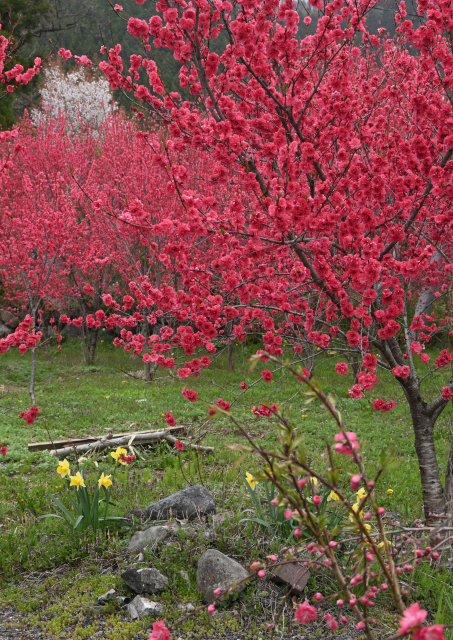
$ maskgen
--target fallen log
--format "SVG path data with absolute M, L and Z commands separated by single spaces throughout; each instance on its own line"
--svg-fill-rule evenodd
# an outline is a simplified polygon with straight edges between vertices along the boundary
M 52 442 L 44 442 L 28 443 L 28 451 L 33 452 L 45 450 L 49 450 L 60 449 L 66 447 L 72 448 L 79 445 L 97 442 L 104 438 L 108 438 L 112 439 L 129 436 L 130 438 L 134 433 L 141 434 L 146 434 L 156 432 L 162 430 L 152 430 L 148 429 L 143 431 L 133 432 L 126 432 L 115 434 L 107 434 L 101 437 L 90 436 L 63 440 L 55 440 Z M 166 428 L 168 432 L 180 433 L 185 430 L 186 426 L 175 426 Z
M 55 456 L 61 459 L 66 457 L 75 452 L 76 455 L 102 451 L 108 448 L 115 448 L 121 446 L 126 446 L 131 442 L 134 446 L 140 444 L 149 444 L 161 440 L 165 440 L 174 445 L 176 439 L 166 430 L 135 434 L 131 433 L 121 437 L 115 438 L 110 438 L 104 437 L 94 442 L 66 447 L 59 449 L 52 449 L 49 454 Z M 195 448 L 201 451 L 214 451 L 214 447 L 208 447 L 187 443 L 183 443 L 185 447 Z

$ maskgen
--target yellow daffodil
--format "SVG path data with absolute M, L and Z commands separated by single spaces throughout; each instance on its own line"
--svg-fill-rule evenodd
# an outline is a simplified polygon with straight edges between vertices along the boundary
M 333 500 L 336 501 L 340 500 L 340 499 L 337 493 L 336 493 L 332 490 L 327 498 L 328 503 L 329 502 Z
M 57 468 L 57 472 L 63 479 L 66 475 L 70 475 L 70 467 L 69 463 L 65 458 Z
M 377 546 L 378 550 L 379 549 L 384 547 L 384 541 L 381 541 Z M 387 540 L 387 544 L 389 547 L 393 545 L 392 544 L 391 542 Z
M 81 487 L 85 487 L 85 484 L 83 478 L 80 473 L 79 470 L 75 476 L 70 476 L 71 484 L 71 486 L 75 486 L 78 492 L 80 486 Z
M 98 481 L 99 486 L 99 490 L 102 486 L 107 489 L 112 485 L 111 476 L 112 475 L 105 476 L 103 471 Z
M 388 488 L 387 493 L 392 494 L 394 492 L 393 489 L 389 489 Z
M 357 495 L 358 502 L 359 501 L 360 501 L 367 496 L 367 493 L 363 487 L 361 488 L 360 488 L 356 495 Z
M 111 452 L 111 456 L 118 462 L 119 462 L 125 466 L 126 462 L 122 461 L 121 456 L 127 456 L 127 450 L 119 446 L 115 452 Z
M 363 527 L 367 530 L 368 534 L 371 530 L 371 525 L 367 523 L 363 523 Z
M 358 512 L 358 514 L 361 519 L 363 515 L 363 511 L 357 512 L 359 509 L 359 503 L 355 503 L 357 504 L 352 505 L 352 510 L 356 513 Z M 351 522 L 355 522 L 355 518 L 354 518 L 353 514 L 350 513 L 349 518 Z
M 318 484 L 318 479 L 314 477 L 311 477 L 310 480 L 312 483 L 315 488 Z
M 246 474 L 246 481 L 252 490 L 254 490 L 257 483 L 254 477 L 248 472 Z

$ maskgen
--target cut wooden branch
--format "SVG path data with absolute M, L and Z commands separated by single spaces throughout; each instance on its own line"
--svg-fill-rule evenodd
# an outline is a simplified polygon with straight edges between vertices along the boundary
M 165 440 L 171 444 L 175 444 L 176 440 L 171 434 L 169 430 L 151 431 L 143 433 L 131 433 L 115 438 L 106 436 L 95 441 L 83 444 L 68 446 L 63 448 L 50 450 L 50 454 L 61 459 L 70 456 L 72 453 L 76 455 L 85 454 L 92 452 L 100 452 L 108 448 L 111 449 L 121 446 L 128 446 L 129 444 L 138 445 L 148 444 L 159 441 Z M 199 445 L 187 443 L 183 443 L 184 447 L 194 448 L 203 451 L 210 452 L 214 451 L 214 447 L 207 447 Z
M 160 432 L 163 430 L 152 430 L 148 429 L 142 431 L 113 434 L 106 434 L 105 436 L 99 437 L 92 436 L 62 440 L 55 440 L 52 442 L 45 442 L 29 443 L 28 448 L 29 452 L 48 450 L 60 449 L 64 447 L 68 447 L 72 448 L 79 445 L 97 442 L 106 438 L 114 439 L 127 436 L 131 437 L 135 434 L 144 434 Z M 175 426 L 166 428 L 167 432 L 177 433 L 185 431 L 185 426 Z
M 214 451 L 214 447 L 200 445 L 189 443 L 182 443 L 184 447 L 184 448 L 188 447 L 207 452 L 212 452 Z M 175 438 L 169 434 L 168 434 L 162 439 L 164 439 L 170 443 L 173 444 L 176 442 L 176 438 Z

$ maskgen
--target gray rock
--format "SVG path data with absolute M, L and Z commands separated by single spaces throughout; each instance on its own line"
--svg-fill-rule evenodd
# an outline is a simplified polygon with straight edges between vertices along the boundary
M 97 601 L 100 603 L 104 603 L 108 600 L 112 598 L 116 593 L 115 589 L 110 589 L 109 591 L 99 596 L 98 595 Z
M 209 602 L 215 598 L 214 590 L 219 589 L 227 589 L 237 582 L 245 578 L 250 574 L 239 563 L 218 551 L 214 549 L 208 549 L 200 558 L 198 562 L 197 577 L 197 590 L 201 592 L 204 604 Z M 247 583 L 244 582 L 235 589 L 240 592 L 245 588 Z
M 181 603 L 177 605 L 177 610 L 183 613 L 190 613 L 195 611 L 195 606 L 191 603 Z
M 145 593 L 149 593 L 153 594 L 168 588 L 168 578 L 162 574 L 155 568 L 144 568 L 140 569 L 130 568 L 120 575 L 128 586 L 134 591 L 139 594 Z
M 216 509 L 214 500 L 211 494 L 203 486 L 197 485 L 195 486 L 186 488 L 145 508 L 147 518 L 153 520 L 167 520 L 171 518 L 186 519 L 192 519 L 214 513 L 216 513 Z
M 276 570 L 270 575 L 272 581 L 278 584 L 291 586 L 291 593 L 295 594 L 300 594 L 307 584 L 310 574 L 309 570 L 300 563 L 295 562 L 278 566 Z
M 132 620 L 140 619 L 145 616 L 152 615 L 160 615 L 163 611 L 163 606 L 159 603 L 151 601 L 141 596 L 136 596 L 132 602 L 127 605 L 127 608 Z
M 129 553 L 136 553 L 148 547 L 152 547 L 167 537 L 170 531 L 169 527 L 161 526 L 157 526 L 153 527 L 150 527 L 142 531 L 137 531 L 132 537 L 127 548 Z

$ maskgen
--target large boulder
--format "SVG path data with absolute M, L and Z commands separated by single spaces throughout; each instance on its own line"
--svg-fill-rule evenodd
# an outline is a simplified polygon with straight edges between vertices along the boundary
M 162 574 L 155 568 L 144 568 L 140 569 L 130 568 L 120 575 L 128 586 L 134 591 L 139 594 L 147 593 L 154 594 L 168 588 L 168 578 Z
M 152 547 L 169 535 L 170 531 L 170 527 L 162 526 L 153 526 L 144 530 L 136 532 L 132 537 L 127 548 L 129 553 L 137 553 L 149 547 Z
M 211 494 L 203 486 L 197 485 L 182 490 L 145 508 L 146 518 L 153 520 L 167 520 L 171 518 L 186 519 L 192 519 L 216 513 L 216 508 L 214 500 Z
M 200 558 L 198 562 L 197 575 L 197 590 L 201 592 L 204 603 L 210 602 L 216 597 L 214 590 L 219 589 L 226 590 L 236 583 L 242 580 L 248 576 L 249 572 L 236 561 L 215 549 L 208 549 Z M 247 583 L 244 582 L 235 589 L 240 592 L 246 587 Z

